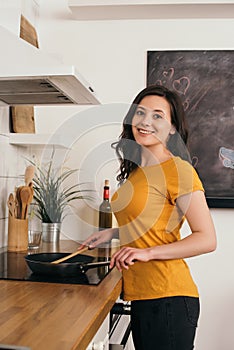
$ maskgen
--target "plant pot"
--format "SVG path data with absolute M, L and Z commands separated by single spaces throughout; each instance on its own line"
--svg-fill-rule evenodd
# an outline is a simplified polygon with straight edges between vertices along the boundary
M 60 239 L 61 223 L 42 223 L 42 240 L 45 242 L 59 242 Z

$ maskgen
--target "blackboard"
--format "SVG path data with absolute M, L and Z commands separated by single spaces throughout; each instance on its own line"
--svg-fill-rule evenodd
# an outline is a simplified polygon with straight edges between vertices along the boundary
M 194 165 L 203 183 L 208 203 L 210 207 L 234 207 L 234 51 L 230 50 L 182 50 L 178 51 L 147 51 L 147 85 L 151 85 L 157 83 L 176 91 L 181 96 L 186 115 L 189 132 L 189 140 L 188 147 Z

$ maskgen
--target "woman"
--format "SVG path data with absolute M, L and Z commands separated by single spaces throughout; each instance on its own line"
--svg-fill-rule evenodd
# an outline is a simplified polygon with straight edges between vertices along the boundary
M 183 151 L 187 149 L 180 146 L 187 143 L 187 132 L 185 124 L 183 106 L 177 94 L 162 86 L 148 86 L 136 96 L 124 120 L 122 133 L 119 140 L 115 146 L 120 163 L 120 172 L 117 179 L 121 185 L 112 198 L 112 205 L 119 227 L 94 233 L 83 243 L 92 248 L 115 237 L 120 237 L 121 249 L 112 256 L 110 267 L 116 266 L 123 274 L 123 284 L 124 300 L 131 300 L 132 310 L 131 319 L 134 344 L 136 350 L 192 350 L 199 313 L 199 297 L 197 288 L 190 274 L 188 266 L 183 259 L 213 251 L 216 247 L 216 240 L 215 231 L 206 202 L 202 185 L 198 175 L 188 161 L 181 158 Z M 192 233 L 183 239 L 180 238 L 180 228 L 186 218 Z M 186 152 L 184 157 L 188 159 Z

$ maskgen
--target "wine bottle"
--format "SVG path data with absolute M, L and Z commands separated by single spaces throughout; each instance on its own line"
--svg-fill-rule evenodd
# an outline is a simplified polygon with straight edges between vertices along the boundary
M 109 180 L 105 180 L 103 192 L 103 200 L 99 207 L 99 231 L 101 231 L 112 227 L 112 213 L 111 206 L 109 201 L 110 191 L 109 184 Z M 103 242 L 98 248 L 98 261 L 105 262 L 110 260 L 110 246 L 109 242 Z M 97 270 L 98 275 L 100 279 L 103 279 L 109 271 L 109 266 L 100 266 Z
M 110 191 L 109 190 L 109 180 L 105 180 L 103 192 L 103 200 L 99 207 L 99 231 L 103 230 L 107 228 L 111 228 L 112 226 L 112 213 L 111 206 L 109 200 Z

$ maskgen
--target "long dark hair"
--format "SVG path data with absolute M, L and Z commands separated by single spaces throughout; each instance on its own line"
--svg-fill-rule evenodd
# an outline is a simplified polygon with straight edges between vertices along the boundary
M 185 114 L 181 99 L 177 93 L 166 88 L 166 87 L 159 85 L 151 85 L 142 90 L 135 98 L 131 105 L 123 122 L 123 129 L 118 142 L 112 144 L 112 147 L 115 148 L 117 156 L 120 162 L 120 172 L 117 176 L 117 180 L 121 183 L 128 178 L 129 174 L 141 164 L 141 146 L 135 142 L 132 130 L 132 119 L 139 104 L 143 98 L 150 95 L 154 95 L 164 97 L 170 105 L 171 117 L 171 122 L 177 131 L 175 134 L 171 135 L 167 143 L 167 148 L 175 155 L 180 155 L 180 153 L 177 149 L 176 144 L 182 143 L 187 144 L 188 133 L 185 121 Z M 184 158 L 189 158 L 188 156 L 184 156 Z

